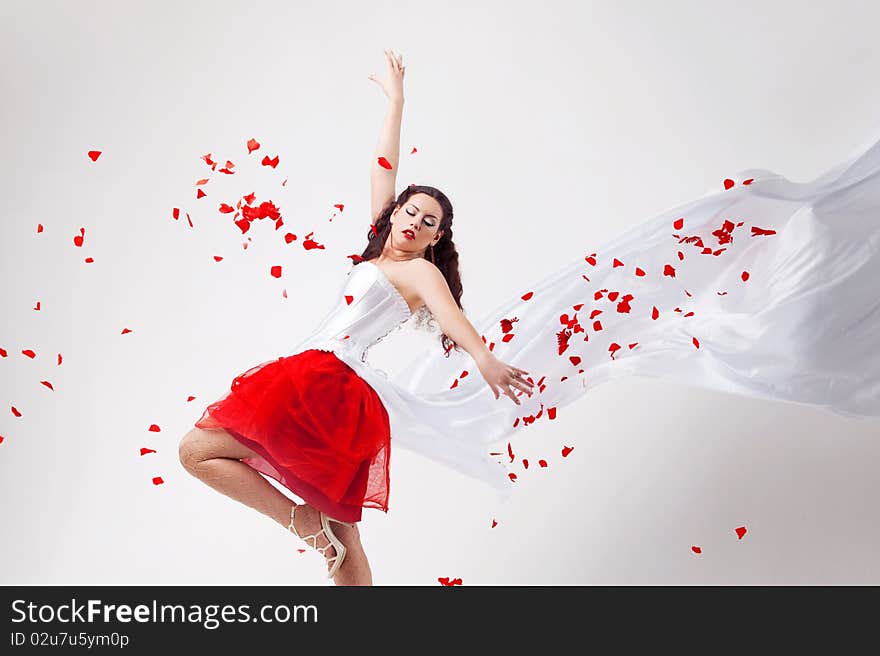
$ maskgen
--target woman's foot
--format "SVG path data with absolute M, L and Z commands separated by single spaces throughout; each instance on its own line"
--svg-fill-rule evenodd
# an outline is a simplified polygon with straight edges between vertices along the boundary
M 335 585 L 373 585 L 368 561 L 361 544 L 357 524 L 351 527 L 331 521 L 329 525 L 335 535 L 346 548 L 346 554 L 334 577 Z M 308 546 L 322 550 L 327 561 L 328 572 L 335 563 L 336 549 L 322 531 L 320 512 L 308 504 L 295 504 L 293 528 L 298 536 L 309 536 L 318 534 L 316 539 L 303 540 Z
M 294 504 L 293 519 L 293 528 L 295 533 L 309 546 L 322 552 L 327 562 L 328 571 L 332 568 L 335 562 L 334 558 L 337 554 L 335 548 L 322 531 L 322 526 L 319 511 L 308 504 Z M 339 534 L 336 530 L 338 524 L 333 523 L 332 528 L 334 533 Z M 302 539 L 308 536 L 316 536 L 316 539 Z M 340 537 L 341 541 L 346 544 L 344 540 Z

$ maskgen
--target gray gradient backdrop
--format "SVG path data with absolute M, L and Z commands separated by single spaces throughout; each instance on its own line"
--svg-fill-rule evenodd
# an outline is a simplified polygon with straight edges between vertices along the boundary
M 764 166 L 797 181 L 810 180 L 847 155 L 872 133 L 880 116 L 876 2 L 637 2 L 174 2 L 4 2 L 2 6 L 3 113 L 2 330 L 0 442 L 0 584 L 326 584 L 323 560 L 271 520 L 205 486 L 181 469 L 176 446 L 207 404 L 226 392 L 235 374 L 284 354 L 316 327 L 348 266 L 345 256 L 362 250 L 369 224 L 369 169 L 387 102 L 368 74 L 384 72 L 383 47 L 402 53 L 407 67 L 399 187 L 414 182 L 442 187 L 454 202 L 467 312 L 472 318 L 622 232 L 705 192 L 739 169 Z M 632 377 L 598 387 L 514 444 L 519 458 L 547 458 L 548 468 L 522 470 L 514 499 L 502 508 L 488 487 L 400 448 L 392 452 L 391 512 L 365 510 L 362 534 L 377 584 L 436 585 L 438 576 L 460 577 L 468 584 L 880 584 L 879 423 L 848 419 L 814 408 L 747 399 Z M 286 226 L 258 220 L 245 237 L 217 207 L 251 192 L 280 206 Z M 373 349 L 372 364 L 394 372 L 429 338 L 408 328 Z M 200 156 L 235 163 L 236 176 L 211 173 Z M 301 239 L 310 231 L 327 249 L 305 251 Z M 174 206 L 190 213 L 194 226 L 171 219 Z M 277 169 L 259 166 L 263 155 L 280 157 Z M 195 182 L 205 176 L 207 198 L 197 200 Z M 263 147 L 249 156 L 244 145 L 252 137 Z M 93 148 L 104 152 L 95 164 L 85 154 Z M 275 264 L 285 267 L 279 280 L 268 275 Z M 72 245 L 83 226 L 85 246 Z M 563 460 L 562 444 L 576 448 Z M 284 244 L 287 229 L 299 240 Z

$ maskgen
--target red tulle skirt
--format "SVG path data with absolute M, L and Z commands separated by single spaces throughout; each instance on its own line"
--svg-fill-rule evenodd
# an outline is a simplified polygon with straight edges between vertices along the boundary
M 364 506 L 388 511 L 390 448 L 390 426 L 386 410 L 374 389 L 331 352 L 312 349 L 260 364 L 235 377 L 227 394 L 207 407 L 195 426 L 204 429 L 222 428 L 260 456 L 241 460 L 256 470 L 276 480 L 308 504 L 341 521 L 360 521 Z

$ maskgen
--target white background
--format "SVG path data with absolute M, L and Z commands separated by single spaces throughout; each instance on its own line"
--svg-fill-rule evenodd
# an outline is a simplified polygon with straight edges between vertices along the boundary
M 880 110 L 878 8 L 870 2 L 509 2 L 108 2 L 6 2 L 2 8 L 3 118 L 2 314 L 0 373 L 1 584 L 328 584 L 323 560 L 273 521 L 205 486 L 179 466 L 177 445 L 207 404 L 224 394 L 235 374 L 285 353 L 316 327 L 369 228 L 369 169 L 388 101 L 368 74 L 384 74 L 383 47 L 403 54 L 406 70 L 399 189 L 411 182 L 438 186 L 453 200 L 466 312 L 475 317 L 521 288 L 660 212 L 716 188 L 732 171 L 764 167 L 797 181 L 813 179 L 857 147 L 874 130 Z M 643 379 L 623 379 L 594 390 L 514 447 L 532 463 L 503 509 L 485 485 L 402 449 L 392 451 L 391 512 L 365 510 L 361 530 L 376 584 L 437 585 L 437 577 L 461 577 L 464 584 L 880 584 L 879 433 L 877 422 L 848 419 L 816 408 L 736 397 Z M 279 206 L 286 224 L 277 232 L 270 218 L 255 222 L 246 236 L 217 207 L 250 193 Z M 390 372 L 407 361 L 426 336 L 402 330 L 371 350 L 372 363 Z M 237 174 L 213 173 L 200 158 L 207 153 Z M 326 249 L 305 251 L 301 242 L 309 231 Z M 205 198 L 196 200 L 196 180 L 210 177 Z M 259 165 L 263 157 L 278 155 L 277 169 Z M 268 275 L 272 265 L 284 266 L 280 280 Z M 72 242 L 85 227 L 84 247 Z M 262 147 L 247 155 L 251 137 Z

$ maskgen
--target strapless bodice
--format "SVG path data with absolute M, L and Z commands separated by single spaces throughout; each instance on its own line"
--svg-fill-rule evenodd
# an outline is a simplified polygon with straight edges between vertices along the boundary
M 335 304 L 310 336 L 295 348 L 291 355 L 310 349 L 317 349 L 345 354 L 366 362 L 367 351 L 394 330 L 401 328 L 412 315 L 407 302 L 378 265 L 366 260 L 353 266 L 347 274 Z

